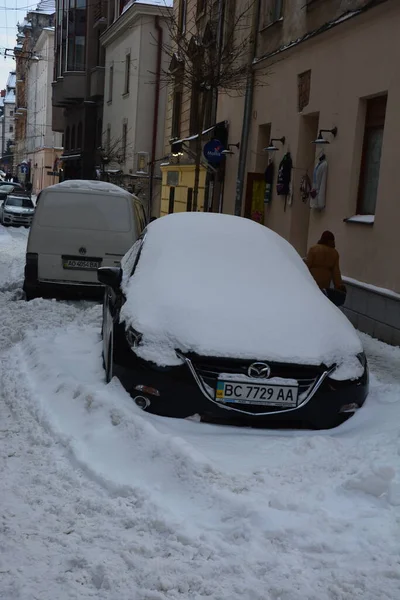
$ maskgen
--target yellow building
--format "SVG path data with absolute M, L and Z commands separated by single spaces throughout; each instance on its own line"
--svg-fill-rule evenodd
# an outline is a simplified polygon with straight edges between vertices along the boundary
M 213 203 L 212 197 L 216 186 L 216 181 L 220 179 L 216 174 L 220 171 L 207 162 L 202 152 L 197 202 L 194 202 L 195 172 L 195 158 L 198 151 L 198 139 L 201 135 L 201 148 L 215 136 L 225 144 L 226 131 L 224 123 L 222 129 L 216 121 L 216 98 L 211 89 L 200 87 L 202 77 L 192 75 L 198 68 L 196 61 L 201 61 L 200 52 L 215 53 L 215 43 L 210 43 L 210 38 L 217 30 L 217 13 L 213 10 L 214 4 L 199 0 L 174 0 L 175 24 L 177 29 L 172 36 L 172 44 L 177 47 L 169 67 L 169 73 L 173 75 L 169 87 L 165 125 L 165 155 L 169 156 L 168 161 L 161 165 L 162 179 L 162 189 L 160 214 L 164 215 L 173 212 L 210 210 Z M 171 143 L 180 145 L 179 157 L 171 152 Z
M 195 177 L 195 164 L 177 164 L 172 163 L 161 166 L 162 176 L 162 188 L 160 216 L 175 212 L 193 211 L 193 193 Z M 204 211 L 204 195 L 206 176 L 206 169 L 201 166 L 200 170 L 197 211 Z

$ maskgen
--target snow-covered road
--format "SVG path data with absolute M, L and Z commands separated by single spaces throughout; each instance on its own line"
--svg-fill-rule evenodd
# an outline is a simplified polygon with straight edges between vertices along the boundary
M 363 336 L 372 371 L 371 394 L 363 410 L 340 428 L 329 432 L 244 430 L 155 417 L 139 411 L 116 380 L 106 386 L 101 365 L 100 306 L 90 303 L 58 302 L 38 299 L 26 304 L 21 298 L 22 275 L 27 232 L 0 228 L 0 477 L 0 598 L 6 600 L 203 600 L 400 600 L 400 350 Z

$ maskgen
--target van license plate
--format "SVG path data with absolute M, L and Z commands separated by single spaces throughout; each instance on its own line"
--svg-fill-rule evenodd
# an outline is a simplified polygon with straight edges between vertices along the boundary
M 63 269 L 84 270 L 97 270 L 101 265 L 101 260 L 85 259 L 74 259 L 71 258 L 67 259 L 63 259 Z

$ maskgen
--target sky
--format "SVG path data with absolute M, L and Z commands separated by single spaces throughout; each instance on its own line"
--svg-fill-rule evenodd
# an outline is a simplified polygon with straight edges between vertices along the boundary
M 16 44 L 16 28 L 17 22 L 21 22 L 24 18 L 28 10 L 32 7 L 36 7 L 37 3 L 30 0 L 0 0 L 0 89 L 4 89 L 6 85 L 9 72 L 15 69 L 15 61 L 11 58 L 4 59 L 5 48 L 13 48 Z

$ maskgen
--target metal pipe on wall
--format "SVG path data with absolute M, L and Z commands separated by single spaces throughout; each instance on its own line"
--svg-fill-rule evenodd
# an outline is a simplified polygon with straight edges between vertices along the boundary
M 241 216 L 242 211 L 242 201 L 244 185 L 244 181 L 247 158 L 248 142 L 250 128 L 254 91 L 254 76 L 253 61 L 256 56 L 257 48 L 257 41 L 258 27 L 260 8 L 260 0 L 256 0 L 255 3 L 252 22 L 251 41 L 248 64 L 248 72 L 246 84 L 245 99 L 245 103 L 243 115 L 243 122 L 239 153 L 238 172 L 237 176 L 234 215 Z

